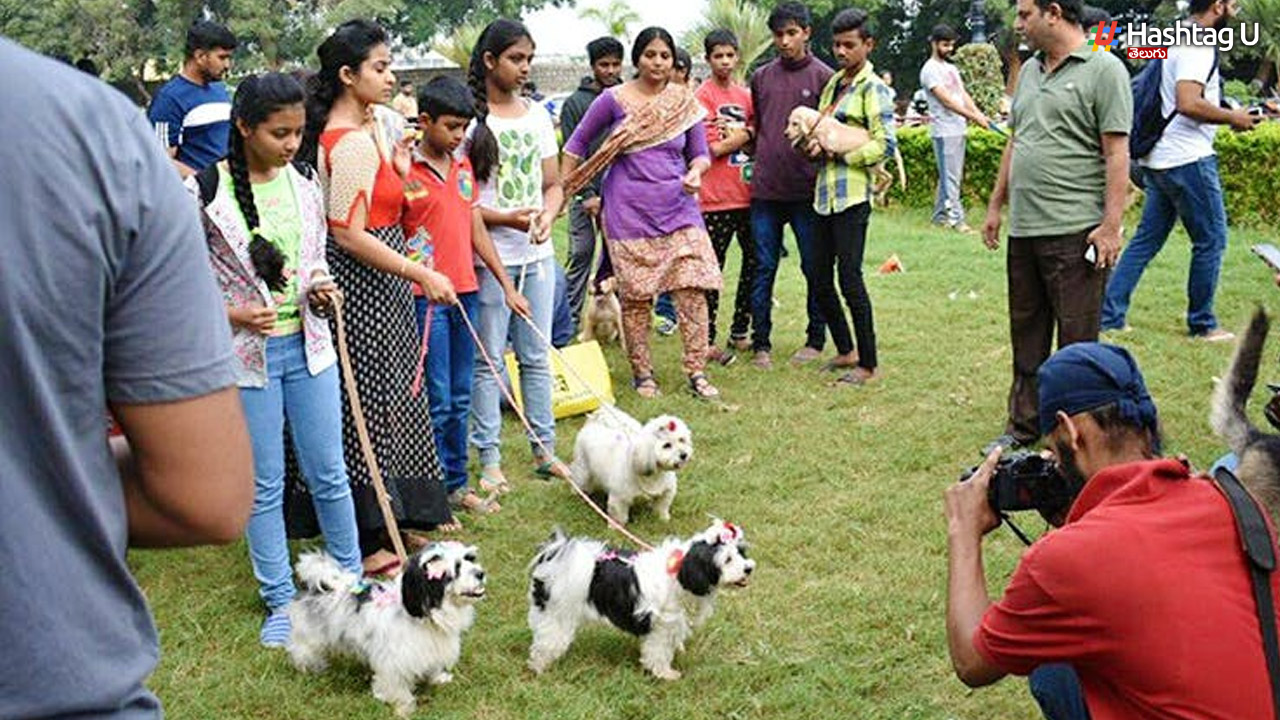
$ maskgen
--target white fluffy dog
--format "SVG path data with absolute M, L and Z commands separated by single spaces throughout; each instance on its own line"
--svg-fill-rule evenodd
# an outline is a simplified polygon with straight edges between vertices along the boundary
M 567 538 L 558 527 L 531 563 L 530 607 L 528 618 L 533 637 L 528 666 L 539 675 L 568 650 L 580 626 L 589 621 L 606 622 L 641 638 L 641 665 L 659 679 L 674 680 L 682 676 L 671 664 L 693 630 L 703 624 L 712 615 L 717 588 L 746 587 L 756 562 L 747 558 L 744 534 L 739 527 L 717 520 L 709 528 L 687 540 L 670 538 L 655 549 L 641 553 L 615 549 L 591 538 Z
M 367 664 L 373 670 L 372 693 L 378 700 L 392 704 L 400 716 L 408 717 L 415 709 L 414 688 L 424 678 L 435 686 L 452 680 L 451 670 L 459 660 L 462 634 L 473 624 L 476 603 L 485 596 L 485 571 L 476 562 L 476 549 L 456 542 L 433 543 L 409 558 L 403 573 L 390 582 L 367 582 L 340 567 L 330 556 L 322 553 L 303 554 L 297 565 L 297 574 L 306 588 L 287 610 L 293 625 L 288 650 L 296 666 L 305 671 L 322 671 L 330 654 L 348 654 Z
M 796 148 L 804 150 L 810 138 L 816 140 L 823 151 L 838 155 L 843 155 L 853 151 L 870 141 L 870 136 L 867 130 L 861 127 L 844 124 L 830 115 L 823 115 L 815 109 L 801 105 L 791 111 L 784 133 Z
M 573 462 L 570 467 L 572 481 L 586 493 L 602 489 L 608 496 L 607 507 L 609 515 L 622 524 L 628 523 L 631 505 L 641 500 L 652 502 L 661 520 L 670 520 L 670 508 L 677 491 L 676 472 L 689 461 L 693 453 L 691 433 L 684 421 L 669 415 L 658 416 L 644 425 L 612 405 L 592 414 L 576 436 Z

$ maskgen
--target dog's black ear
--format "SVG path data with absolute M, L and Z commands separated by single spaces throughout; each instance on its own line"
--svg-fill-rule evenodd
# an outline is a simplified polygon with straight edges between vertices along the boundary
M 721 568 L 715 563 L 716 545 L 709 544 L 701 539 L 692 544 L 684 556 L 676 579 L 684 589 L 696 596 L 709 595 L 719 582 L 721 575 Z
M 422 618 L 431 611 L 441 606 L 446 585 L 451 578 L 447 569 L 443 569 L 440 556 L 428 556 L 424 558 L 415 557 L 411 560 L 402 577 L 402 604 L 406 612 L 413 617 Z

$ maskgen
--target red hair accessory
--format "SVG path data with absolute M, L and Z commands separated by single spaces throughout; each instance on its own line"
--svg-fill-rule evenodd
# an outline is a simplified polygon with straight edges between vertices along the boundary
M 731 523 L 727 522 L 723 522 L 723 531 L 720 533 L 719 540 L 721 544 L 728 544 L 734 542 L 741 534 L 741 530 Z
M 676 423 L 674 420 L 670 421 L 669 422 L 668 427 L 668 431 L 671 432 L 675 432 L 676 430 Z
M 667 560 L 667 572 L 673 576 L 678 574 L 684 558 L 684 552 L 678 548 L 672 550 Z

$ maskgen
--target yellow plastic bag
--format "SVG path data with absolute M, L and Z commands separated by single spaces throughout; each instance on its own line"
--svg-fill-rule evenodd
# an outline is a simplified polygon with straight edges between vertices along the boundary
M 571 345 L 560 349 L 559 353 L 549 353 L 552 376 L 552 401 L 554 418 L 559 419 L 592 412 L 601 406 L 597 394 L 613 404 L 614 398 L 609 370 L 599 344 L 595 340 Z M 507 352 L 504 357 L 507 371 L 512 383 L 513 393 L 519 409 L 523 411 L 518 364 L 513 353 Z M 561 356 L 573 367 L 574 372 L 565 368 Z

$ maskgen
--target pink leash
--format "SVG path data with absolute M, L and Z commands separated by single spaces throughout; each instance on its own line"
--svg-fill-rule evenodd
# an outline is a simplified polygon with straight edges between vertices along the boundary
M 423 327 L 422 336 L 415 374 L 411 389 L 414 398 L 420 395 L 423 383 L 425 371 L 425 363 L 429 347 L 429 338 L 432 319 L 435 306 L 434 302 L 428 302 Z
M 516 402 L 512 392 L 503 381 L 502 375 L 478 335 L 464 307 L 459 303 L 458 309 L 476 346 L 502 392 L 531 438 L 535 441 L 546 458 L 553 459 L 554 455 L 533 430 L 524 413 Z M 644 550 L 653 550 L 653 546 L 633 534 L 599 507 L 585 492 L 569 479 L 565 478 L 565 482 L 578 494 L 594 512 L 604 519 L 608 526 L 622 535 Z M 527 322 L 537 330 L 530 317 L 519 315 Z

